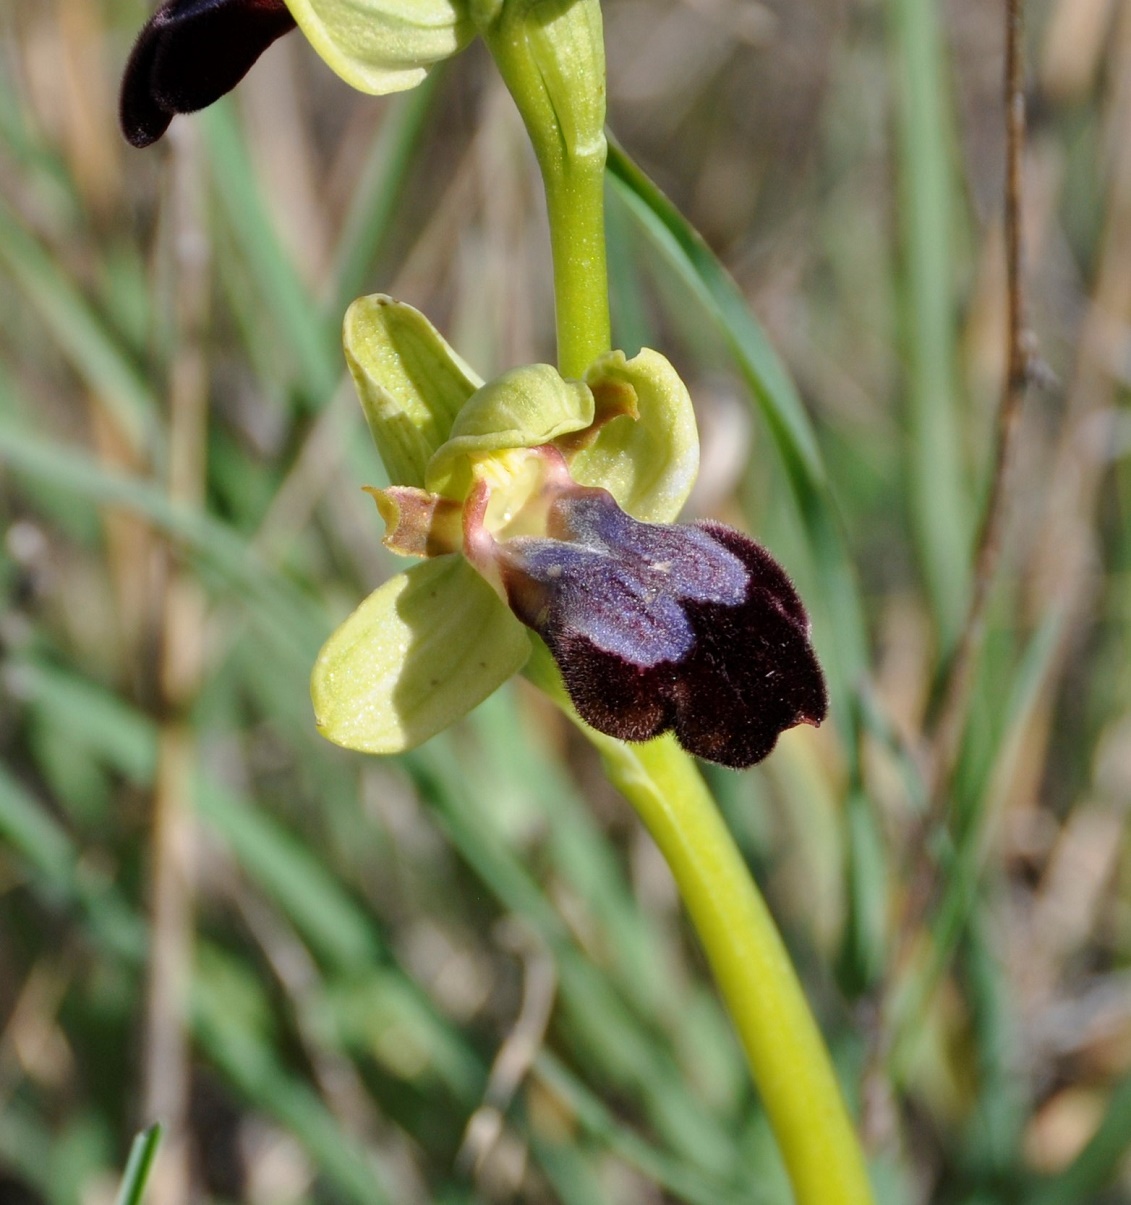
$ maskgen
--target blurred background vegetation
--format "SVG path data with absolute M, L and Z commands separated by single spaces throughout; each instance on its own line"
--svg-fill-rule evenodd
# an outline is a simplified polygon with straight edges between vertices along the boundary
M 583 742 L 523 683 L 511 684 L 456 729 L 404 758 L 371 760 L 334 750 L 315 735 L 305 682 L 316 651 L 335 623 L 395 567 L 362 486 L 383 480 L 337 349 L 339 317 L 353 295 L 380 289 L 423 308 L 481 374 L 552 356 L 552 300 L 540 187 L 519 121 L 478 46 L 412 93 L 378 102 L 349 92 L 295 35 L 270 50 L 235 94 L 146 153 L 126 148 L 115 127 L 117 77 L 147 10 L 140 0 L 7 0 L 0 21 L 0 1202 L 110 1203 L 135 1130 L 161 1113 L 171 1124 L 148 1200 L 235 1202 L 782 1203 L 790 1196 L 762 1113 L 663 864 Z M 1028 6 L 1030 133 L 1024 164 L 1029 316 L 1047 370 L 1023 412 L 1003 566 L 945 822 L 922 833 L 924 739 L 964 613 L 1004 366 L 1002 6 L 979 0 L 608 0 L 610 127 L 726 263 L 760 328 L 707 251 L 622 160 L 609 192 L 617 343 L 662 347 L 690 381 L 702 424 L 705 468 L 692 507 L 752 530 L 790 567 L 808 601 L 835 695 L 834 723 L 788 734 L 763 768 L 709 777 L 782 927 L 863 1124 L 883 1202 L 1131 1202 L 1131 870 L 1125 820 L 1131 795 L 1131 416 L 1131 1 L 1035 0 Z

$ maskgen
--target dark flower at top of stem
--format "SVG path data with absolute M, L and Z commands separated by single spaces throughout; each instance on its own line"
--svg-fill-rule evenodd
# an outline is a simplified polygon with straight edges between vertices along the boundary
M 165 0 L 141 31 L 124 72 L 120 96 L 120 123 L 125 138 L 136 147 L 146 147 L 164 135 L 174 115 L 202 109 L 234 88 L 268 46 L 295 27 L 295 21 L 283 0 Z
M 604 733 L 625 740 L 647 740 L 671 729 L 685 749 L 698 756 L 733 767 L 753 765 L 769 754 L 781 732 L 800 723 L 820 724 L 828 711 L 824 679 L 809 640 L 809 619 L 787 575 L 766 550 L 746 536 L 715 522 L 673 526 L 643 523 L 622 512 L 607 491 L 573 486 L 552 503 L 548 527 L 552 537 L 518 537 L 495 543 L 491 553 L 514 614 L 542 636 L 558 664 L 570 697 L 583 720 Z

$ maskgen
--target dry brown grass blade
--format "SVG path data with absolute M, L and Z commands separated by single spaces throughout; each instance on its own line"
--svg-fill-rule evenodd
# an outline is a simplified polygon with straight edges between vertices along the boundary
M 204 600 L 199 583 L 178 567 L 173 549 L 165 546 L 161 579 L 161 637 L 156 686 L 161 717 L 150 851 L 150 947 L 144 1027 L 143 1111 L 147 1122 L 159 1119 L 165 1127 L 165 1146 L 154 1172 L 150 1199 L 157 1205 L 186 1205 L 192 1194 L 188 1154 L 188 1112 L 191 1072 L 187 1014 L 193 943 L 194 826 L 191 787 L 196 759 L 195 738 L 185 715 L 198 687 L 204 658 Z M 204 503 L 209 376 L 203 336 L 208 319 L 210 269 L 198 129 L 182 122 L 173 131 L 171 197 L 175 291 L 175 342 L 169 389 L 169 498 L 174 504 L 199 509 Z
M 1099 489 L 1110 466 L 1108 426 L 1116 393 L 1116 367 L 1123 352 L 1126 324 L 1131 318 L 1131 153 L 1125 133 L 1131 124 L 1131 4 L 1124 3 L 1119 14 L 1111 65 L 1112 90 L 1104 130 L 1109 159 L 1106 217 L 1096 256 L 1095 282 L 1079 336 L 1076 366 L 1068 389 L 1065 417 L 1050 476 L 1052 484 L 1045 507 L 1042 538 L 1030 569 L 1030 611 L 1041 614 L 1054 607 L 1063 611 L 1067 619 L 1063 646 L 1050 679 L 1058 679 L 1095 590 L 1098 551 L 1095 518 Z

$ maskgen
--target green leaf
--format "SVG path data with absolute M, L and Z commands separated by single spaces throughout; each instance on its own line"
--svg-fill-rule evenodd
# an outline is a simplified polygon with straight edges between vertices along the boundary
M 345 81 L 362 92 L 379 95 L 406 90 L 422 82 L 430 66 L 456 53 L 473 37 L 475 31 L 465 4 L 446 0 L 287 0 L 291 13 L 319 55 Z
M 531 650 L 525 628 L 514 618 L 491 588 L 461 556 L 444 556 L 417 565 L 381 586 L 341 625 L 324 647 L 313 670 L 311 690 L 319 731 L 334 743 L 363 752 L 394 753 L 413 748 L 462 717 L 523 666 Z
M 419 310 L 379 294 L 357 299 L 345 314 L 343 337 L 346 356 L 373 439 L 393 484 L 424 487 L 426 466 L 434 453 L 448 439 L 457 414 L 482 383 Z
M 699 445 L 694 411 L 687 389 L 671 364 L 660 354 L 645 348 L 630 361 L 618 350 L 601 359 L 586 376 L 591 387 L 598 392 L 603 382 L 625 383 L 635 392 L 638 417 L 620 415 L 600 428 L 593 442 L 576 453 L 571 461 L 571 471 L 577 482 L 607 488 L 626 512 L 646 522 L 671 522 L 677 517 L 690 492 L 698 471 Z

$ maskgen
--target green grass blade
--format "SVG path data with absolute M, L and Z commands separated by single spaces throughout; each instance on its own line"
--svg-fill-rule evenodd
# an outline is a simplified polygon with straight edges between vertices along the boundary
M 0 764 L 0 840 L 32 867 L 54 891 L 64 890 L 71 882 L 74 864 L 71 844 L 58 824 L 39 806 L 28 792 Z
M 116 1201 L 116 1205 L 141 1205 L 144 1190 L 155 1159 L 162 1133 L 161 1125 L 156 1123 L 135 1137 Z
M 383 954 L 373 928 L 332 875 L 296 838 L 258 809 L 204 778 L 197 785 L 196 800 L 202 816 L 227 844 L 246 873 L 290 918 L 312 950 L 340 971 L 357 972 L 376 964 Z
M 326 315 L 327 322 L 337 327 L 347 306 L 363 291 L 368 274 L 386 239 L 399 207 L 407 178 L 421 146 L 423 128 L 432 111 L 439 82 L 444 75 L 442 66 L 431 71 L 423 83 L 387 101 L 389 108 L 354 192 L 335 254 L 335 264 Z
M 935 5 L 921 0 L 890 0 L 889 17 L 895 62 L 899 134 L 897 167 L 904 256 L 905 332 L 909 436 L 907 481 L 910 509 L 925 581 L 944 645 L 948 646 L 955 640 L 964 614 L 969 573 L 970 535 L 960 455 L 959 412 L 957 401 L 952 230 L 954 186 L 944 84 L 945 51 Z
M 1096 1200 L 1099 1193 L 1116 1175 L 1131 1147 L 1131 1078 L 1126 1078 L 1118 1085 L 1113 1093 L 1100 1126 L 1080 1153 L 1067 1168 L 1026 1198 L 1028 1205 L 1073 1205 Z
M 657 1149 L 620 1123 L 597 1095 L 593 1093 L 550 1051 L 542 1050 L 536 1060 L 536 1073 L 551 1091 L 569 1105 L 582 1129 L 593 1139 L 682 1200 L 697 1205 L 736 1205 L 748 1199 L 743 1191 L 738 1193 Z
M 214 178 L 225 216 L 257 287 L 260 304 L 276 325 L 279 334 L 296 357 L 305 401 L 315 410 L 329 401 L 346 367 L 339 349 L 339 320 L 326 321 L 300 278 L 276 234 L 253 172 L 243 135 L 230 105 L 221 101 L 200 115 Z
M 49 197 L 64 207 L 69 216 L 78 216 L 81 204 L 76 194 L 75 183 L 55 149 L 47 145 L 30 123 L 26 105 L 13 85 L 12 75 L 7 62 L 0 61 L 0 144 L 6 147 L 14 161 L 14 166 L 26 179 L 45 189 Z
M 80 861 L 75 845 L 66 831 L 12 775 L 0 765 L 0 841 L 31 869 L 40 892 L 50 900 L 75 902 L 87 918 L 96 938 L 117 957 L 136 960 L 144 954 L 146 939 L 144 927 L 119 894 L 103 877 Z
M 85 454 L 0 424 L 0 463 L 72 495 L 100 505 L 120 505 L 143 516 L 221 574 L 253 616 L 270 630 L 290 655 L 305 658 L 310 665 L 331 624 L 318 606 L 284 577 L 268 569 L 240 534 L 206 515 L 172 504 L 163 490 L 141 478 L 106 470 Z
M 559 915 L 522 862 L 507 847 L 503 835 L 493 830 L 478 798 L 468 788 L 466 770 L 442 736 L 404 759 L 453 846 L 504 908 L 528 919 L 555 956 L 565 1025 L 580 1048 L 612 1082 L 629 1086 L 644 1097 L 655 1128 L 675 1151 L 711 1174 L 722 1175 L 731 1169 L 735 1153 L 717 1119 L 705 1112 L 694 1098 L 669 1052 L 646 1030 L 610 979 L 575 947 Z
M 345 1198 L 359 1205 L 382 1205 L 392 1199 L 380 1176 L 378 1159 L 364 1151 L 306 1083 L 290 1074 L 279 1061 L 275 1050 L 244 1015 L 248 1000 L 256 1007 L 268 1008 L 246 967 L 214 947 L 202 944 L 193 991 L 194 1035 L 204 1051 L 249 1102 L 269 1113 L 287 1127 L 299 1140 Z
M 666 256 L 698 304 L 705 309 L 720 332 L 771 433 L 789 480 L 823 589 L 822 597 L 810 599 L 813 608 L 826 622 L 817 626 L 830 672 L 830 692 L 843 723 L 854 723 L 851 691 L 863 675 L 867 662 L 867 644 L 859 593 L 813 428 L 791 379 L 750 310 L 740 290 L 702 238 L 614 140 L 610 143 L 608 168 L 616 195 L 627 205 L 650 241 Z
M 656 345 L 642 292 L 639 267 L 633 248 L 633 229 L 624 205 L 608 203 L 613 199 L 613 187 L 610 182 L 606 189 L 606 225 L 607 229 L 610 301 L 613 320 L 613 345 L 632 357 L 643 347 Z
M 151 786 L 156 763 L 156 730 L 152 720 L 103 688 L 57 666 L 29 659 L 12 659 L 4 665 L 5 677 L 22 703 L 63 732 L 74 747 L 94 750 L 98 759 L 136 786 Z
M 625 200 L 651 240 L 660 245 L 712 316 L 723 335 L 774 436 L 792 478 L 811 490 L 824 489 L 826 476 L 813 428 L 793 383 L 750 310 L 738 286 L 696 230 L 614 140 L 610 142 L 608 168 L 616 195 Z
M 160 440 L 156 419 L 156 405 L 151 389 L 85 299 L 72 284 L 52 255 L 31 236 L 8 206 L 0 200 L 0 258 L 23 295 L 41 317 L 54 340 L 79 375 L 114 416 L 133 449 L 159 460 Z
M 1032 637 L 1019 666 L 1011 688 L 995 755 L 980 787 L 978 804 L 956 844 L 943 857 L 943 894 L 931 924 L 932 950 L 926 966 L 909 988 L 893 1021 L 893 1074 L 898 1080 L 906 1070 L 905 1059 L 920 1021 L 935 992 L 972 912 L 977 908 L 987 833 L 998 813 L 997 805 L 1004 793 L 995 785 L 1011 779 L 1013 767 L 1022 752 L 1024 735 L 1042 693 L 1048 667 L 1057 650 L 1063 616 L 1053 612 Z

